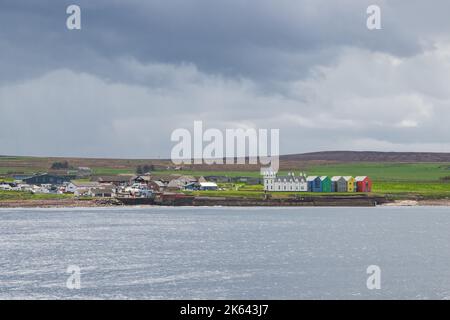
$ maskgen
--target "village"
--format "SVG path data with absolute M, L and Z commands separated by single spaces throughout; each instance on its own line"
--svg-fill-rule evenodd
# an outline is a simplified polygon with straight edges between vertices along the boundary
M 30 175 L 14 175 L 12 181 L 0 183 L 0 190 L 7 191 L 27 192 L 35 194 L 70 194 L 77 198 L 89 197 L 94 198 L 145 199 L 153 199 L 159 197 L 175 197 L 184 195 L 189 192 L 214 191 L 215 195 L 231 189 L 238 191 L 240 186 L 255 186 L 266 194 L 281 192 L 302 193 L 352 193 L 356 192 L 365 193 L 372 191 L 372 180 L 366 176 L 353 177 L 349 176 L 308 176 L 303 173 L 296 175 L 293 171 L 284 176 L 269 172 L 260 177 L 213 175 L 196 176 L 190 175 L 148 171 L 140 174 L 93 175 L 89 167 L 81 167 L 74 171 L 62 173 L 38 173 Z

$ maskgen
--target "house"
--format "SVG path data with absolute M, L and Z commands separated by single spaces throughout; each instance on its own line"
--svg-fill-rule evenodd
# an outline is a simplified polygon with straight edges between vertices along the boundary
M 104 184 L 104 183 L 111 184 L 117 186 L 124 186 L 130 183 L 132 176 L 128 175 L 115 175 L 111 176 L 98 176 L 94 178 L 94 181 Z
M 214 182 L 199 182 L 199 189 L 203 191 L 210 190 L 210 191 L 214 191 L 218 190 L 218 185 Z
M 264 175 L 263 181 L 264 179 L 264 191 L 273 191 L 277 192 L 282 191 L 293 191 L 306 192 L 308 189 L 308 185 L 306 179 L 303 175 L 295 176 L 295 173 L 290 173 L 286 176 L 278 176 L 274 173 L 269 172 Z
M 115 195 L 115 189 L 111 186 L 109 187 L 93 188 L 88 191 L 87 194 L 88 196 L 95 197 L 114 197 Z
M 366 176 L 357 176 L 356 178 L 355 176 L 356 192 L 371 192 L 372 188 L 372 182 L 370 178 Z
M 137 183 L 144 184 L 148 185 L 149 183 L 152 179 L 151 175 L 140 175 L 132 178 L 132 182 Z
M 44 174 L 40 174 L 25 178 L 22 179 L 23 182 L 27 184 L 33 185 L 50 184 L 56 185 L 60 185 L 71 180 L 75 178 L 75 176 L 71 176 L 57 175 L 45 173 Z
M 150 181 L 148 184 L 148 188 L 154 192 L 162 192 L 166 188 L 166 184 L 163 182 L 159 180 L 153 180 L 155 181 Z
M 169 190 L 180 190 L 184 188 L 188 184 L 197 182 L 197 179 L 191 176 L 181 176 L 177 178 L 172 180 L 168 183 L 167 188 Z
M 70 182 L 66 187 L 66 192 L 70 193 L 74 193 L 76 196 L 77 191 L 83 190 L 87 190 L 88 191 L 91 189 L 95 188 L 99 188 L 103 185 L 98 182 Z

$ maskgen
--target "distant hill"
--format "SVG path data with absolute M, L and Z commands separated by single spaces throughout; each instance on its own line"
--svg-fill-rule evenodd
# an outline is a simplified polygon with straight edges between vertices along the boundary
M 0 175 L 10 175 L 14 173 L 29 174 L 39 172 L 49 172 L 55 162 L 67 161 L 71 168 L 86 167 L 93 169 L 94 174 L 112 175 L 119 174 L 133 174 L 138 166 L 152 165 L 156 171 L 177 170 L 175 165 L 169 159 L 126 159 L 84 158 L 56 157 L 32 157 L 10 156 L 0 156 Z M 443 163 L 450 164 L 450 153 L 408 152 L 341 151 L 327 151 L 323 152 L 318 152 L 298 154 L 284 155 L 280 157 L 280 169 L 285 170 L 308 170 L 312 167 L 329 164 L 366 162 L 381 163 L 418 163 L 422 162 L 435 163 Z M 213 165 L 183 165 L 182 170 L 215 171 L 259 171 L 260 165 L 251 165 L 247 163 L 245 164 L 221 165 L 217 164 Z
M 298 161 L 316 161 L 349 162 L 450 162 L 450 153 L 413 152 L 386 152 L 364 151 L 325 151 L 323 152 L 318 152 L 298 154 L 284 155 L 280 157 L 281 161 L 293 162 Z

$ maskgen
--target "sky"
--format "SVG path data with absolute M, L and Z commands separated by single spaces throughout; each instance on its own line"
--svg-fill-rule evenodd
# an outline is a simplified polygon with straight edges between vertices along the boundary
M 171 133 L 180 127 L 192 131 L 194 121 L 201 120 L 205 129 L 280 129 L 280 154 L 335 150 L 419 151 L 450 152 L 450 2 L 446 0 L 423 1 L 411 0 L 182 0 L 81 0 L 77 1 L 45 0 L 36 1 L 2 0 L 0 4 L 0 154 L 13 155 L 142 158 L 168 158 L 175 143 L 170 140 Z M 81 9 L 81 30 L 68 30 L 66 7 L 76 3 Z M 381 10 L 381 30 L 369 30 L 366 25 L 368 5 L 377 4 Z

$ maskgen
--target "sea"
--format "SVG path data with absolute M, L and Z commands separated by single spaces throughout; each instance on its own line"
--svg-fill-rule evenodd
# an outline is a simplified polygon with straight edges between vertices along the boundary
M 348 207 L 249 208 L 239 207 L 132 207 L 100 208 L 0 209 L 0 299 L 450 299 L 450 207 L 403 207 L 379 206 L 370 208 Z

